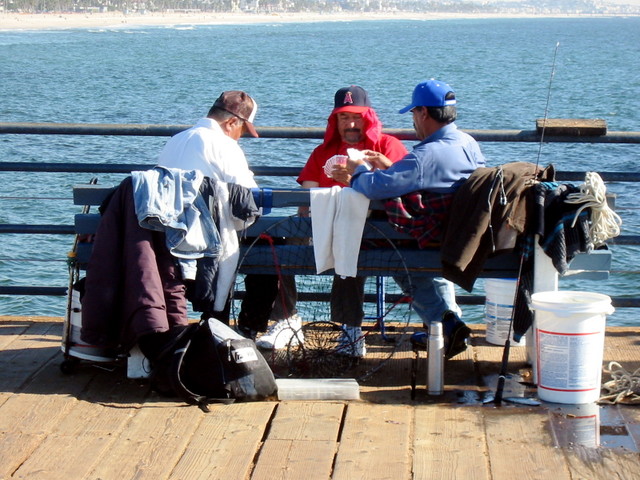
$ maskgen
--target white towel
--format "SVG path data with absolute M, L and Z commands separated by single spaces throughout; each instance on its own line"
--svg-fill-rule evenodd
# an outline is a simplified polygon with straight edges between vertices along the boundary
M 311 189 L 311 211 L 314 253 L 317 274 L 319 274 L 329 269 L 334 268 L 336 274 L 342 276 L 353 277 L 357 275 L 358 258 L 363 230 L 370 202 L 368 198 L 348 187 L 343 188 L 336 186 L 329 189 L 325 188 L 317 188 Z

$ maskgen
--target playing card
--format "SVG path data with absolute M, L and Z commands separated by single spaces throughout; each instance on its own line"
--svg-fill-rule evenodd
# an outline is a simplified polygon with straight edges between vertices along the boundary
M 332 178 L 332 170 L 334 165 L 346 165 L 348 157 L 344 155 L 335 155 L 327 160 L 323 168 L 325 173 L 328 178 Z

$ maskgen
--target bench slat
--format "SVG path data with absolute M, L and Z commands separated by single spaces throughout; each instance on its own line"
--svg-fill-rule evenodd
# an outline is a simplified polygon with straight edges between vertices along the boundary
M 273 208 L 282 208 L 304 206 L 308 206 L 310 202 L 310 198 L 309 189 L 293 188 L 274 188 L 270 189 L 264 188 L 260 190 L 269 190 L 271 195 Z M 84 205 L 99 206 L 102 202 L 116 187 L 112 186 L 85 184 L 73 186 L 73 199 L 74 205 Z M 372 208 L 381 209 L 381 203 L 376 201 L 372 201 Z
M 312 235 L 310 219 L 296 216 L 265 215 L 247 229 L 245 243 L 241 248 L 241 273 L 253 273 L 272 274 L 276 271 L 273 263 L 273 251 L 269 245 L 252 244 L 250 239 L 266 232 L 273 238 L 287 238 L 288 245 L 277 245 L 277 254 L 280 259 L 296 258 L 295 264 L 282 259 L 280 268 L 284 274 L 299 275 L 315 275 L 315 262 L 312 246 L 301 247 Z M 413 275 L 438 276 L 441 270 L 439 252 L 436 248 L 421 250 L 406 247 L 400 243 L 396 250 L 389 248 L 389 255 L 402 256 L 404 263 L 403 267 L 393 266 L 381 261 L 378 253 L 365 249 L 361 250 L 359 260 L 359 272 L 364 276 L 391 276 L 405 273 L 405 268 Z M 602 280 L 609 277 L 612 256 L 610 250 L 597 250 L 587 254 L 578 254 L 570 264 L 568 275 L 574 278 Z M 512 254 L 503 254 L 490 259 L 485 264 L 481 277 L 488 278 L 515 278 L 518 272 L 519 262 L 517 256 Z M 115 187 L 83 184 L 73 187 L 74 204 L 98 206 Z M 364 239 L 377 239 L 383 242 L 411 239 L 408 235 L 396 232 L 386 220 L 369 220 L 363 234 Z M 272 189 L 273 208 L 292 207 L 309 204 L 309 191 L 304 189 Z M 76 214 L 74 231 L 79 234 L 94 234 L 101 219 L 95 208 L 92 213 Z M 90 256 L 91 244 L 81 242 L 78 246 L 77 261 L 83 269 Z M 251 247 L 251 259 L 246 253 Z

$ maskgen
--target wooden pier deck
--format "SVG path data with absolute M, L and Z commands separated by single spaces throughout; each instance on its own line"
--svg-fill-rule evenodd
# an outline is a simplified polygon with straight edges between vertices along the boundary
M 415 401 L 410 398 L 411 351 L 399 351 L 360 387 L 360 401 L 270 401 L 212 406 L 210 413 L 155 395 L 144 381 L 127 379 L 124 369 L 109 371 L 85 364 L 72 376 L 60 372 L 62 319 L 58 318 L 26 317 L 0 317 L 0 479 L 61 480 L 260 479 L 396 479 L 640 479 L 640 408 L 632 405 L 599 406 L 596 416 L 573 411 L 566 414 L 556 405 L 482 404 L 483 393 L 492 391 L 491 379 L 499 373 L 502 348 L 485 343 L 483 325 L 473 327 L 472 348 L 446 363 L 446 393 L 441 397 L 427 397 L 421 370 Z M 614 360 L 631 372 L 640 367 L 640 327 L 607 329 L 604 364 Z M 512 348 L 509 372 L 527 377 L 524 348 Z M 529 388 L 524 394 L 535 397 L 535 390 Z

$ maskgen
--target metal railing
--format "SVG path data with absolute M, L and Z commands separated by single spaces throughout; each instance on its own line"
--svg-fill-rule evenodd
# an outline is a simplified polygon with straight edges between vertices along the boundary
M 171 136 L 191 126 L 189 125 L 114 124 L 9 123 L 0 123 L 0 134 L 38 135 L 153 136 Z M 117 173 L 126 174 L 132 171 L 152 168 L 153 164 L 122 163 L 116 164 L 90 163 L 0 162 L 0 172 L 91 173 Z M 609 132 L 600 136 L 555 136 L 547 133 L 544 137 L 544 143 L 593 143 L 616 144 L 640 144 L 640 132 Z M 540 143 L 542 134 L 535 130 L 464 130 L 481 142 L 525 142 Z M 73 218 L 69 217 L 70 224 L 0 223 L 0 233 L 12 234 L 73 235 L 74 231 Z M 258 127 L 260 138 L 287 139 L 322 139 L 325 129 L 318 128 Z M 0 286 L 0 295 L 19 295 L 36 296 L 40 295 L 63 296 L 68 291 L 66 286 L 9 286 Z M 298 175 L 299 167 L 269 167 L 251 166 L 255 176 L 293 177 Z M 640 173 L 628 172 L 599 172 L 604 182 L 640 182 Z M 613 297 L 613 304 L 617 307 L 640 307 L 640 297 Z M 584 171 L 560 171 L 555 175 L 558 181 L 584 180 Z M 384 132 L 405 140 L 416 140 L 414 131 L 407 129 L 385 129 Z M 640 245 L 640 235 L 621 235 L 613 240 L 615 245 Z M 483 302 L 483 296 L 469 295 L 462 303 L 478 305 Z

